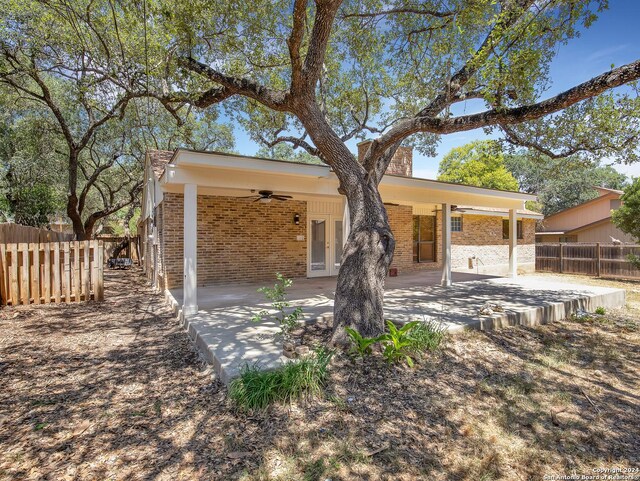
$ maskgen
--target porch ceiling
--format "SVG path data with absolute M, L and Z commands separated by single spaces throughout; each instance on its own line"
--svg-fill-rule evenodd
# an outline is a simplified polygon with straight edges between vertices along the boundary
M 326 166 L 298 164 L 240 157 L 179 151 L 174 163 L 168 166 L 161 180 L 163 190 L 167 192 L 182 192 L 184 184 L 197 184 L 199 193 L 213 195 L 239 196 L 251 195 L 251 190 L 268 190 L 289 195 L 301 200 L 343 198 L 338 192 L 338 180 L 334 173 Z M 500 191 L 414 178 L 408 178 L 386 175 L 379 186 L 384 202 L 415 206 L 431 206 L 442 203 L 469 205 L 484 207 L 523 209 L 525 200 L 536 199 L 532 195 L 515 192 Z

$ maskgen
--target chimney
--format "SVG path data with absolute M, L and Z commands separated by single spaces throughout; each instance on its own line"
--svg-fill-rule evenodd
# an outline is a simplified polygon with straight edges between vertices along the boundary
M 408 147 L 400 146 L 394 155 L 387 169 L 386 174 L 397 175 L 408 177 L 412 177 L 413 147 Z M 369 147 L 372 141 L 370 139 L 357 144 L 358 150 L 358 160 L 361 162 Z

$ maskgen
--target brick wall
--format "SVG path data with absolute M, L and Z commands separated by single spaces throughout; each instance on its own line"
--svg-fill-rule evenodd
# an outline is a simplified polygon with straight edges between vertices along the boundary
M 267 204 L 232 197 L 198 196 L 198 285 L 232 282 L 244 282 L 260 280 L 273 280 L 277 271 L 288 277 L 306 277 L 306 264 L 307 254 L 306 231 L 307 215 L 306 202 L 293 200 L 281 202 L 275 200 Z M 183 194 L 165 194 L 163 202 L 164 214 L 163 234 L 165 259 L 165 287 L 170 288 L 182 285 L 183 269 Z M 295 213 L 300 214 L 300 224 L 295 226 L 293 219 Z M 303 235 L 306 241 L 296 241 L 297 235 Z
M 509 260 L 509 239 L 502 239 L 502 217 L 477 215 L 463 215 L 463 225 L 462 232 L 452 232 L 452 269 L 457 270 L 469 270 L 469 258 L 475 257 L 479 259 L 478 266 L 473 268 L 473 272 L 501 275 L 507 275 Z M 522 219 L 523 225 L 523 239 L 518 239 L 518 257 L 519 271 L 529 271 L 535 268 L 535 219 Z
M 413 263 L 413 211 L 411 206 L 401 206 L 386 206 L 390 225 L 396 241 L 395 251 L 392 266 L 398 269 L 399 275 L 403 272 L 421 269 L 436 269 L 440 267 L 438 263 L 434 262 L 418 263 Z M 440 238 L 436 227 L 436 251 L 439 250 L 438 238 Z

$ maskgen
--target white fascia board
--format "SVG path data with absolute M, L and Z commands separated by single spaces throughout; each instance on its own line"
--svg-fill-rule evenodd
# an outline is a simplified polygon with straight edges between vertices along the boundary
M 522 192 L 503 191 L 459 184 L 448 183 L 425 179 L 409 177 L 387 175 L 382 178 L 381 185 L 393 185 L 409 187 L 424 188 L 437 191 L 441 190 L 449 192 L 487 196 L 515 200 L 529 201 L 530 200 L 537 200 L 537 196 L 533 194 L 521 193 Z
M 197 152 L 179 149 L 176 154 L 172 162 L 175 166 L 212 167 L 222 169 L 229 169 L 247 171 L 271 173 L 276 173 L 282 175 L 325 177 L 334 176 L 329 167 L 324 165 L 306 164 L 275 160 L 268 160 L 242 156 Z
M 508 211 L 504 212 L 495 212 L 479 210 L 471 209 L 461 209 L 456 211 L 462 214 L 481 215 L 487 216 L 508 217 L 509 213 Z M 517 213 L 518 218 L 542 219 L 545 217 L 541 214 L 523 214 Z

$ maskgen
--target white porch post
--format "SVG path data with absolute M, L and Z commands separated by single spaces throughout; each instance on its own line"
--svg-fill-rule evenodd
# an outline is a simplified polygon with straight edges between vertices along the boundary
M 514 209 L 510 209 L 509 214 L 509 277 L 513 278 L 517 277 L 517 258 L 518 254 L 517 223 L 517 211 Z
M 197 301 L 197 184 L 184 184 L 184 207 L 183 216 L 184 228 L 183 232 L 184 236 L 184 268 L 183 291 L 183 302 L 182 311 L 184 316 L 196 314 L 198 310 Z
M 442 243 L 443 267 L 441 285 L 446 286 L 451 286 L 452 281 L 451 268 L 451 204 L 442 204 Z

